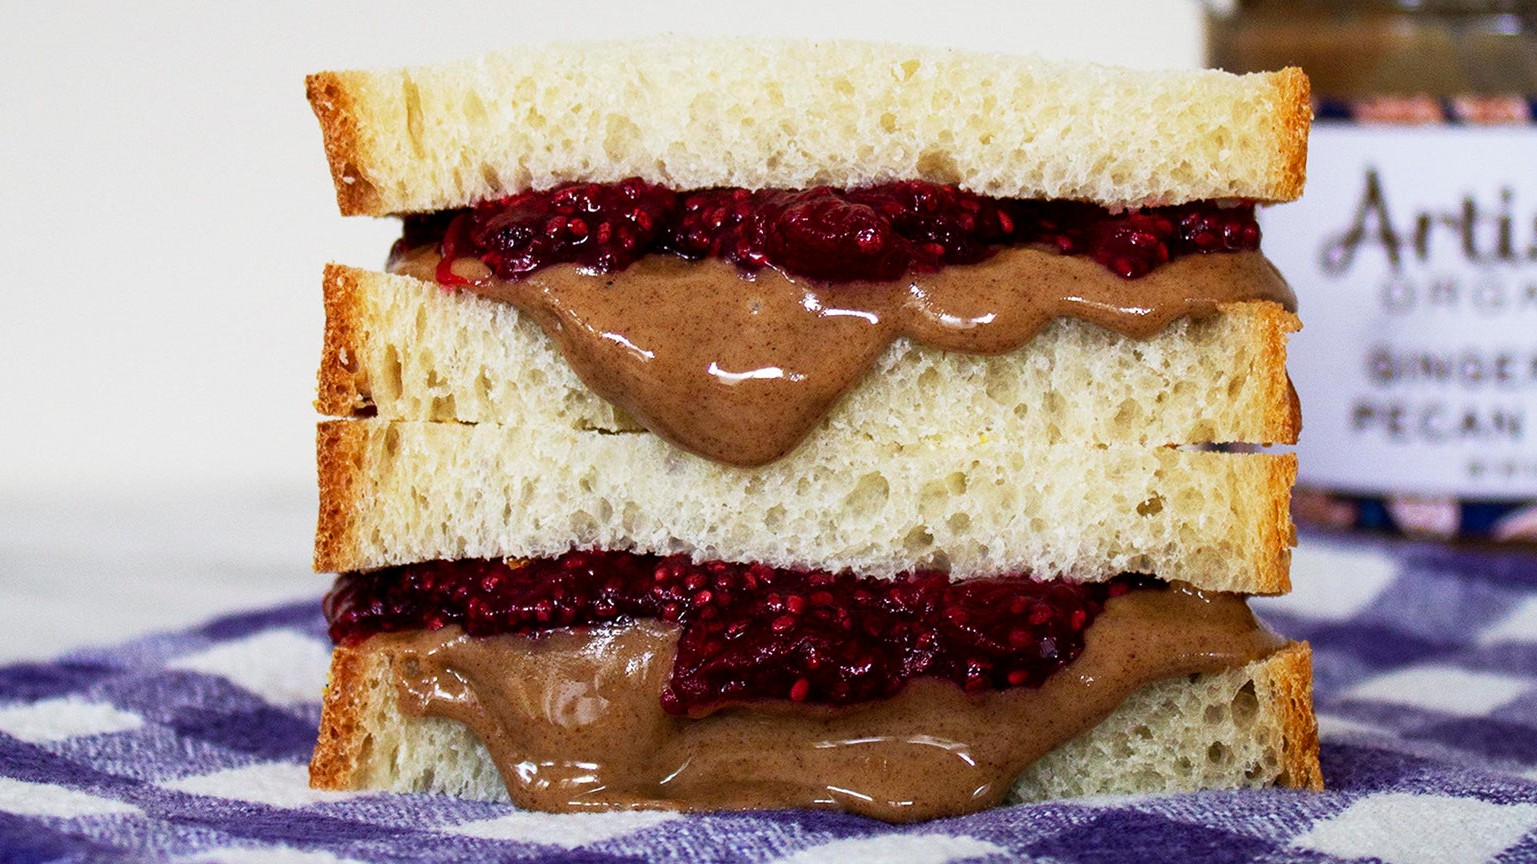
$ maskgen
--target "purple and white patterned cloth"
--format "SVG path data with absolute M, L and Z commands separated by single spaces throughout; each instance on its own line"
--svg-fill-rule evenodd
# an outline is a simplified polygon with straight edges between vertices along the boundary
M 1326 792 L 1267 791 L 1112 797 L 1009 807 L 964 817 L 900 826 L 826 812 L 544 814 L 438 796 L 334 793 L 309 790 L 305 781 L 329 650 L 316 602 L 227 617 L 193 630 L 70 655 L 57 661 L 0 667 L 0 862 L 218 861 L 222 862 L 475 861 L 899 862 L 1094 861 L 1329 861 L 1372 859 L 1388 862 L 1537 861 L 1537 553 L 1463 549 L 1404 542 L 1307 536 L 1297 553 L 1292 596 L 1254 604 L 1279 631 L 1313 641 Z

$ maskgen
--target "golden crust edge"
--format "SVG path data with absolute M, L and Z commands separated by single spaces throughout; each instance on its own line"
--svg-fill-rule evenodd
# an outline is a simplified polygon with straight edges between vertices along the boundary
M 1276 695 L 1283 741 L 1282 772 L 1277 784 L 1286 787 L 1320 792 L 1324 787 L 1319 757 L 1318 725 L 1313 705 L 1312 655 L 1309 642 L 1292 642 L 1272 656 L 1265 670 Z
M 382 652 L 368 652 L 360 648 L 338 646 L 334 650 L 322 703 L 322 717 L 316 744 L 309 767 L 309 783 L 312 788 L 342 790 L 363 788 L 362 772 L 367 760 L 366 743 L 368 734 L 364 718 L 370 714 L 367 704 L 374 689 L 361 686 L 363 682 L 379 678 L 383 671 L 379 667 L 388 663 Z
M 315 539 L 313 567 L 316 572 L 337 572 L 349 569 L 347 565 L 357 558 L 356 518 L 358 485 L 362 477 L 362 465 L 369 432 L 366 424 L 348 420 L 332 420 L 319 423 L 316 429 L 316 458 L 319 501 Z
M 363 147 L 363 120 L 360 107 L 363 101 L 357 87 L 362 73 L 334 72 L 326 71 L 305 76 L 306 96 L 321 127 L 324 149 L 335 189 L 338 208 L 342 215 L 383 215 L 384 202 L 376 187 L 369 181 L 364 167 L 370 161 Z
M 365 297 L 368 290 L 369 271 L 329 262 L 325 267 L 323 278 L 324 330 L 321 359 L 317 375 L 317 397 L 313 405 L 319 413 L 331 416 L 367 416 L 372 411 L 367 368 L 360 362 L 367 338 Z
M 1268 511 L 1256 520 L 1261 532 L 1255 545 L 1257 556 L 1254 562 L 1256 573 L 1250 593 L 1268 596 L 1284 595 L 1291 591 L 1289 574 L 1292 548 L 1296 543 L 1296 533 L 1290 510 L 1290 498 L 1297 472 L 1297 457 L 1295 453 L 1281 453 L 1263 461 L 1261 470 L 1267 472 L 1263 485 L 1266 490 L 1261 505 Z
M 1263 393 L 1265 417 L 1262 425 L 1273 437 L 1265 443 L 1293 445 L 1297 443 L 1302 427 L 1300 403 L 1287 371 L 1288 338 L 1302 329 L 1302 324 L 1297 315 L 1274 302 L 1249 305 L 1258 318 L 1256 333 L 1262 372 L 1266 377 Z
M 1311 103 L 1311 82 L 1303 71 L 1295 66 L 1270 73 L 1274 84 L 1273 127 L 1276 143 L 1277 158 L 1272 167 L 1268 200 L 1277 203 L 1295 200 L 1301 196 L 1306 182 L 1307 148 L 1313 113 Z

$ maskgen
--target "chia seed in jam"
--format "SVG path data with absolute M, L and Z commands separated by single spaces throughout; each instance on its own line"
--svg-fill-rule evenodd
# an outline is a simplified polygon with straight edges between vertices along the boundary
M 1040 582 L 1023 576 L 952 581 L 942 572 L 915 572 L 890 579 L 722 562 L 693 563 L 683 556 L 662 557 L 621 552 L 574 551 L 557 558 L 511 563 L 481 560 L 431 562 L 339 576 L 324 605 L 333 641 L 353 645 L 374 634 L 457 625 L 473 636 L 538 632 L 546 629 L 648 618 L 675 622 L 681 627 L 676 660 L 661 700 L 668 713 L 698 716 L 726 703 L 765 699 L 843 705 L 890 697 L 915 676 L 944 677 L 970 692 L 1039 685 L 1081 653 L 1085 633 L 1108 599 L 1155 583 L 1130 574 L 1105 583 Z
M 885 281 L 950 265 L 977 263 L 1004 247 L 1027 246 L 1067 255 L 1087 255 L 1124 279 L 1138 278 L 1173 258 L 1194 254 L 1257 249 L 1261 238 L 1252 202 L 1226 206 L 1211 201 L 1116 212 L 1089 203 L 992 198 L 947 185 L 907 181 L 853 189 L 822 187 L 800 190 L 724 188 L 681 192 L 633 178 L 610 184 L 569 184 L 542 191 L 531 191 L 458 210 L 407 216 L 393 256 L 436 243 L 444 259 L 437 278 L 444 285 L 466 284 L 449 266 L 456 257 L 480 258 L 499 279 L 514 280 L 555 264 L 573 264 L 600 274 L 620 270 L 647 254 L 673 254 L 687 259 L 720 258 L 750 272 L 769 265 L 790 274 L 825 282 Z

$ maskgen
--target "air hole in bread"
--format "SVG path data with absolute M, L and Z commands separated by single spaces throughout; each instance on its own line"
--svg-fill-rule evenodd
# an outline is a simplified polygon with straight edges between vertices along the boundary
M 1259 711 L 1259 703 L 1255 690 L 1253 682 L 1247 682 L 1233 697 L 1231 705 L 1234 722 L 1241 727 L 1246 727 L 1252 724 Z
M 1043 410 L 1050 415 L 1060 415 L 1065 411 L 1067 404 L 1065 397 L 1059 391 L 1053 390 L 1047 393 L 1043 401 Z
M 1248 382 L 1248 371 L 1245 370 L 1234 375 L 1232 379 L 1228 382 L 1227 390 L 1230 397 L 1235 399 L 1239 398 Z
M 942 549 L 937 549 L 932 554 L 918 562 L 918 569 L 930 570 L 941 572 L 949 572 L 951 567 L 950 556 Z
M 951 154 L 942 150 L 934 149 L 927 149 L 920 153 L 917 164 L 917 170 L 920 176 L 930 181 L 938 183 L 958 183 L 961 179 L 961 173 Z
M 576 545 L 591 544 L 599 533 L 600 522 L 589 512 L 583 510 L 572 513 L 571 526 L 573 536 L 577 538 Z
M 765 512 L 764 519 L 764 524 L 765 528 L 772 532 L 778 531 L 783 525 L 786 514 L 785 507 L 778 505 L 774 505 Z
M 406 113 L 406 124 L 409 141 L 417 159 L 426 159 L 426 151 L 424 136 L 423 114 L 419 90 L 414 80 L 408 76 L 404 76 L 402 80 L 404 106 Z
M 1122 401 L 1114 417 L 1113 428 L 1123 436 L 1132 437 L 1137 429 L 1146 425 L 1142 405 L 1137 399 L 1130 397 Z
M 877 472 L 864 474 L 857 482 L 853 490 L 845 497 L 843 511 L 855 517 L 868 517 L 883 508 L 889 499 L 890 488 L 889 483 L 884 476 Z
M 402 361 L 396 346 L 390 345 L 386 349 L 375 394 L 376 401 L 390 402 L 399 398 L 403 391 L 403 368 Z
M 934 537 L 925 526 L 919 526 L 910 530 L 904 538 L 903 545 L 906 550 L 911 553 L 924 552 L 934 545 Z
M 611 159 L 618 161 L 625 160 L 629 151 L 633 149 L 641 134 L 639 127 L 632 121 L 620 115 L 611 115 L 608 120 L 603 143 L 604 152 Z
M 465 119 L 472 124 L 483 124 L 488 118 L 484 104 L 475 90 L 471 89 L 466 91 L 462 104 L 462 112 Z

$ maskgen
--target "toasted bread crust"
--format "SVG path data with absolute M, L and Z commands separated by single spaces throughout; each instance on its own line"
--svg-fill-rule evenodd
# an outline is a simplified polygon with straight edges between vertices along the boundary
M 355 487 L 360 479 L 366 433 L 358 424 L 333 422 L 317 424 L 316 445 L 319 503 L 313 564 L 316 572 L 335 572 L 345 569 L 345 564 L 358 547 L 357 527 L 358 498 Z
M 336 193 L 338 206 L 342 215 L 379 214 L 382 199 L 360 166 L 367 163 L 367 155 L 363 152 L 359 110 L 357 105 L 361 83 L 357 76 L 346 73 L 322 72 L 306 76 L 306 95 L 321 126 L 324 146 Z
M 368 416 L 371 412 L 371 403 L 364 395 L 367 376 L 358 363 L 366 336 L 363 327 L 364 310 L 362 294 L 369 272 L 329 262 L 324 269 L 323 294 L 325 325 L 315 407 L 318 412 L 331 416 Z
M 1276 692 L 1282 723 L 1284 747 L 1281 785 L 1297 789 L 1323 790 L 1323 781 L 1319 760 L 1318 726 L 1313 704 L 1311 651 L 1308 642 L 1291 643 L 1271 658 L 1268 671 Z
M 1277 143 L 1277 156 L 1271 181 L 1270 198 L 1281 201 L 1294 200 L 1302 194 L 1306 179 L 1307 145 L 1313 114 L 1311 104 L 1311 85 L 1306 75 L 1299 68 L 1289 67 L 1274 74 L 1274 130 Z
M 366 702 L 374 691 L 363 683 L 380 677 L 388 668 L 387 660 L 359 649 L 339 646 L 333 652 L 332 662 L 322 704 L 322 719 L 316 746 L 309 767 L 311 787 L 319 789 L 353 789 L 361 786 L 361 767 L 367 759 L 366 744 L 368 738 Z
M 1290 510 L 1290 491 L 1294 484 L 1297 472 L 1297 457 L 1295 453 L 1284 453 L 1267 462 L 1266 494 L 1260 499 L 1269 510 L 1269 517 L 1258 520 L 1262 533 L 1256 540 L 1257 548 L 1276 550 L 1276 555 L 1255 559 L 1259 571 L 1255 575 L 1253 593 L 1265 595 L 1282 595 L 1290 592 L 1291 586 L 1289 575 L 1292 548 L 1296 543 L 1296 533 Z
M 420 723 L 399 713 L 391 670 L 392 656 L 366 642 L 354 647 L 336 648 L 324 700 L 320 734 L 310 765 L 310 785 L 317 789 L 360 790 L 390 784 L 390 766 L 372 764 L 370 747 L 374 730 L 369 723 Z M 1308 643 L 1290 643 L 1252 668 L 1254 678 L 1272 698 L 1268 706 L 1283 737 L 1282 768 L 1274 783 L 1284 787 L 1312 790 L 1323 789 L 1318 757 L 1317 725 L 1312 706 L 1311 655 Z
M 1266 444 L 1296 444 L 1301 433 L 1302 417 L 1300 402 L 1286 369 L 1288 337 L 1302 329 L 1302 323 L 1296 314 L 1275 303 L 1259 302 L 1255 303 L 1227 304 L 1219 307 L 1219 314 L 1257 314 L 1262 317 L 1258 350 L 1263 358 L 1259 365 L 1265 374 L 1264 381 L 1266 415 L 1263 426 L 1273 434 Z

